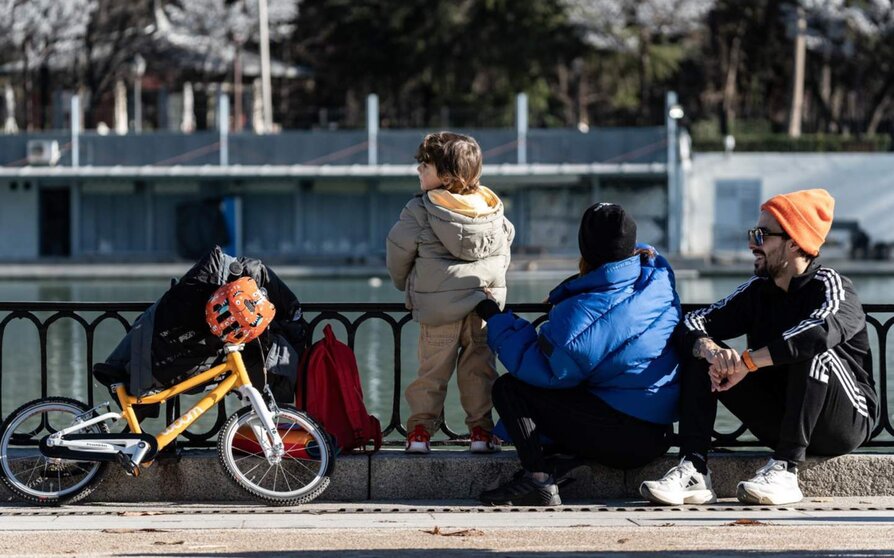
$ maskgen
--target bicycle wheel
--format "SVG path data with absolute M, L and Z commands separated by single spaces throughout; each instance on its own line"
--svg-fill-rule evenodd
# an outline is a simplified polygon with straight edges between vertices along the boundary
M 75 418 L 89 410 L 86 405 L 74 399 L 59 397 L 51 397 L 32 401 L 23 405 L 9 415 L 0 427 L 0 477 L 8 488 L 17 496 L 27 501 L 43 505 L 57 505 L 79 501 L 90 494 L 99 484 L 103 478 L 107 463 L 46 457 L 40 452 L 39 444 L 42 438 L 74 424 Z M 82 433 L 109 433 L 107 424 L 100 423 L 83 430 Z
M 274 419 L 285 445 L 286 453 L 281 459 L 271 462 L 265 456 L 251 429 L 252 425 L 261 425 L 260 419 L 250 406 L 244 407 L 232 415 L 221 429 L 218 440 L 218 452 L 221 464 L 236 485 L 264 502 L 279 505 L 289 505 L 309 502 L 318 496 L 328 487 L 334 463 L 334 455 L 329 436 L 314 420 L 292 406 L 284 405 Z

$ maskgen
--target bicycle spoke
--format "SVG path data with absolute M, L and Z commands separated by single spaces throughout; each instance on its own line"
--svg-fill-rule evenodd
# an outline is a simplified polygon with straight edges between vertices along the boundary
M 264 473 L 259 480 L 259 483 L 263 483 L 264 479 L 268 476 L 267 475 L 273 467 L 273 466 L 268 464 L 268 468 Z
M 34 476 L 34 472 L 41 468 L 41 464 L 39 463 L 28 469 L 23 469 L 19 472 L 23 473 L 27 473 L 30 472 L 30 474 L 27 482 L 29 483 L 32 482 L 33 476 Z
M 263 462 L 256 465 L 250 469 L 244 472 L 245 475 L 248 475 L 263 464 Z
M 298 476 L 289 472 L 284 468 L 282 468 L 284 476 L 285 475 L 291 475 L 293 479 L 303 484 L 304 484 L 304 481 Z M 314 475 L 315 477 L 315 472 Z
M 312 474 L 316 474 L 315 469 L 312 468 L 305 464 L 303 461 L 296 458 L 292 458 L 292 461 L 299 464 Z M 314 461 L 317 462 L 319 461 Z
M 42 454 L 34 454 L 32 455 L 12 458 L 8 458 L 7 461 L 10 462 L 25 460 L 31 460 L 42 457 Z

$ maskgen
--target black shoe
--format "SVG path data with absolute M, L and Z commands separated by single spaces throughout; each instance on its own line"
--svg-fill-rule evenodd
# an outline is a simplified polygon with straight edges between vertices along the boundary
M 562 481 L 573 482 L 574 479 L 566 478 L 572 471 L 579 467 L 586 465 L 588 461 L 584 458 L 575 455 L 555 453 L 557 454 L 547 455 L 544 457 L 547 471 L 551 472 L 557 483 L 562 486 Z
M 513 479 L 494 489 L 482 492 L 478 499 L 485 504 L 490 505 L 539 506 L 560 506 L 561 502 L 557 485 L 551 476 L 548 482 L 541 484 L 526 474 L 516 474 Z

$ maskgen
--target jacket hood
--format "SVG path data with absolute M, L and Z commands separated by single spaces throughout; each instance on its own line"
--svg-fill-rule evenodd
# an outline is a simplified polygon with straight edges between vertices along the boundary
M 442 194 L 434 196 L 438 201 L 455 205 L 460 211 L 451 209 L 433 201 L 431 195 L 422 195 L 422 201 L 429 218 L 429 223 L 434 234 L 453 257 L 466 261 L 473 261 L 495 255 L 508 240 L 509 233 L 504 226 L 502 202 L 497 195 L 488 189 L 482 187 L 485 202 L 489 212 L 475 216 L 470 216 L 463 213 L 479 213 L 465 199 L 470 196 L 459 196 L 445 192 L 451 197 L 446 197 Z
M 456 194 L 442 188 L 437 189 L 427 192 L 427 196 L 432 203 L 467 217 L 475 218 L 489 215 L 499 210 L 501 206 L 501 202 L 498 196 L 491 190 L 484 186 L 479 186 L 478 190 L 470 194 Z

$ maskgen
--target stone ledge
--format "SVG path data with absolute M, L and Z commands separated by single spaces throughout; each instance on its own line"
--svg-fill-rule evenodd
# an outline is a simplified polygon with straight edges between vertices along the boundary
M 351 502 L 401 500 L 472 500 L 482 491 L 510 479 L 519 466 L 514 450 L 492 455 L 471 455 L 465 450 L 436 450 L 428 455 L 409 455 L 399 450 L 387 449 L 373 455 L 349 455 L 338 457 L 331 485 L 318 501 Z M 162 460 L 148 469 L 138 478 L 127 477 L 116 465 L 110 465 L 110 475 L 88 500 L 92 502 L 253 502 L 253 498 L 243 493 L 227 479 L 213 450 L 185 451 L 179 460 Z M 800 473 L 801 486 L 807 497 L 874 496 L 894 496 L 894 454 L 853 454 L 836 458 L 810 458 Z M 572 472 L 573 483 L 562 489 L 562 497 L 567 501 L 638 497 L 638 486 L 643 480 L 658 478 L 678 460 L 668 455 L 643 468 L 624 471 L 596 465 L 580 467 Z M 736 452 L 711 455 L 710 461 L 715 489 L 720 497 L 734 497 L 736 483 L 753 475 L 754 471 L 766 463 L 767 453 Z M 3 486 L 0 493 L 6 501 L 10 495 Z

